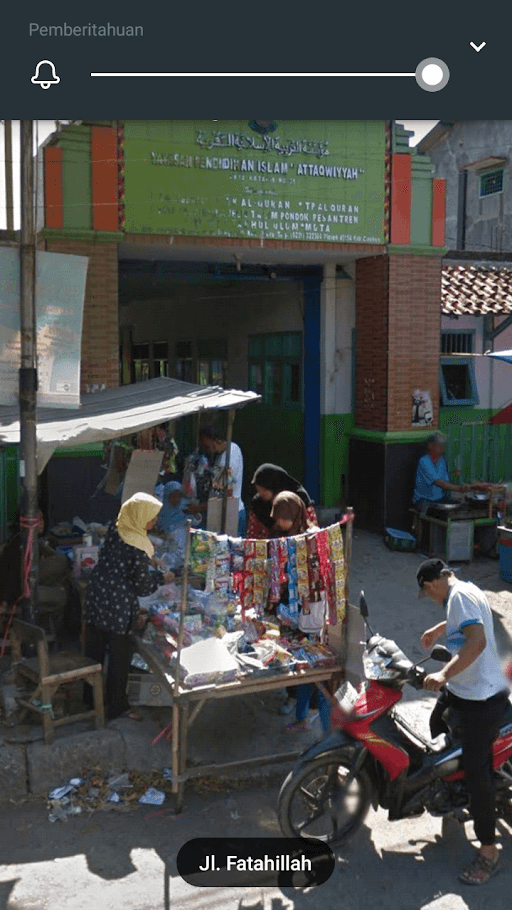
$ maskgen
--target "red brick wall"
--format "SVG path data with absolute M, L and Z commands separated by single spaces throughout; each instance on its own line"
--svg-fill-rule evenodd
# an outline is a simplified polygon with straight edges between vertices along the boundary
M 441 261 L 440 257 L 405 255 L 401 254 L 358 260 L 356 264 L 356 426 L 363 429 L 392 432 L 412 431 L 412 394 L 415 389 L 429 390 L 434 408 L 434 425 L 438 420 L 438 370 L 441 320 L 440 303 Z
M 428 390 L 431 394 L 434 411 L 434 423 L 437 427 L 439 398 L 438 385 L 438 371 L 440 343 L 441 307 L 441 258 L 432 256 L 389 255 L 389 346 L 387 426 L 388 431 L 411 430 L 412 393 L 415 389 Z
M 356 387 L 355 406 L 356 426 L 365 429 L 385 431 L 387 423 L 387 391 L 388 375 L 387 352 L 388 324 L 388 256 L 376 256 L 357 260 L 356 265 Z
M 118 316 L 118 265 L 117 244 L 108 242 L 100 243 L 85 243 L 74 241 L 46 241 L 46 247 L 48 251 L 65 253 L 89 257 L 85 297 L 82 339 L 81 366 L 81 387 L 83 392 L 88 384 L 105 384 L 109 387 L 117 387 L 119 383 L 119 339 Z

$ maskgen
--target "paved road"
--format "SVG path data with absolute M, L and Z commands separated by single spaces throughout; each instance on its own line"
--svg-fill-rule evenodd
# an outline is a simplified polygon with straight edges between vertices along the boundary
M 278 833 L 275 811 L 277 787 L 271 782 L 223 793 L 189 792 L 185 814 L 180 817 L 156 816 L 145 808 L 126 815 L 99 813 L 93 816 L 72 818 L 66 823 L 49 824 L 46 810 L 41 803 L 5 809 L 0 840 L 0 910 L 90 910 L 94 908 L 121 910 L 189 910 L 318 910 L 325 906 L 343 910 L 362 910 L 373 906 L 389 910 L 510 910 L 512 882 L 512 847 L 509 830 L 503 829 L 504 864 L 502 872 L 483 889 L 471 889 L 457 881 L 457 873 L 471 855 L 471 825 L 464 829 L 452 821 L 443 833 L 441 820 L 428 818 L 389 824 L 384 812 L 371 813 L 361 831 L 337 858 L 337 867 L 330 881 L 320 888 L 306 892 L 272 889 L 197 889 L 184 884 L 176 872 L 175 857 L 181 845 L 194 836 L 272 836 Z
M 338 858 L 336 870 L 327 884 L 308 893 L 271 890 L 195 889 L 183 883 L 176 873 L 175 858 L 182 844 L 197 836 L 274 836 L 279 834 L 275 812 L 279 780 L 254 782 L 248 787 L 220 793 L 188 791 L 185 813 L 179 818 L 157 815 L 145 808 L 126 815 L 100 813 L 91 817 L 80 816 L 63 823 L 50 824 L 42 802 L 3 809 L 0 837 L 0 910 L 154 910 L 173 908 L 200 910 L 315 910 L 325 907 L 341 910 L 476 910 L 508 910 L 512 905 L 512 833 L 504 827 L 501 832 L 504 856 L 503 871 L 484 888 L 469 888 L 458 882 L 457 874 L 471 855 L 471 824 L 464 829 L 451 822 L 443 832 L 441 820 L 426 817 L 405 822 L 388 823 L 384 811 L 371 812 L 364 827 Z M 364 586 L 376 629 L 397 641 L 412 658 L 422 656 L 419 638 L 422 630 L 440 619 L 437 605 L 416 599 L 415 572 L 421 558 L 416 554 L 390 554 L 375 535 L 358 534 L 354 543 L 353 595 Z M 510 586 L 500 583 L 497 564 L 484 560 L 463 569 L 461 574 L 478 582 L 490 595 L 502 651 L 509 651 L 512 628 L 512 598 Z M 421 728 L 426 729 L 432 698 L 409 690 L 404 710 Z M 250 724 L 254 737 L 263 737 L 271 728 L 268 714 L 255 715 Z M 240 730 L 229 731 L 236 738 Z

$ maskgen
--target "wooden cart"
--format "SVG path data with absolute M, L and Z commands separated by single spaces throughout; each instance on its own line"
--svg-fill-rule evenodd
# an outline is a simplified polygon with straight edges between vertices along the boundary
M 171 743 L 172 747 L 173 790 L 177 798 L 176 811 L 181 812 L 183 806 L 185 783 L 196 777 L 207 778 L 233 770 L 247 769 L 294 760 L 301 754 L 297 751 L 269 754 L 254 758 L 230 762 L 204 765 L 194 768 L 188 768 L 188 731 L 204 705 L 214 700 L 243 695 L 257 694 L 300 684 L 329 682 L 343 673 L 342 666 L 285 673 L 281 672 L 267 672 L 257 677 L 246 677 L 230 683 L 212 685 L 189 689 L 179 686 L 177 697 L 175 680 L 168 670 L 168 666 L 156 646 L 144 643 L 137 634 L 132 636 L 136 652 L 142 656 L 165 689 L 173 695 Z
M 340 679 L 344 671 L 344 662 L 341 652 L 339 665 L 332 667 L 316 668 L 286 672 L 265 672 L 260 675 L 243 677 L 233 682 L 203 686 L 192 689 L 185 688 L 169 671 L 169 665 L 157 646 L 143 642 L 139 634 L 132 634 L 134 648 L 147 663 L 162 685 L 173 696 L 171 736 L 172 774 L 172 788 L 175 795 L 177 813 L 182 811 L 186 781 L 194 778 L 214 777 L 227 771 L 245 769 L 291 761 L 299 757 L 300 751 L 276 753 L 238 761 L 212 764 L 195 768 L 188 768 L 188 731 L 206 702 L 240 695 L 259 694 L 288 686 L 312 683 L 318 685 Z M 189 524 L 187 539 L 176 660 L 179 667 L 184 633 L 184 622 L 188 593 L 191 533 Z M 348 605 L 349 587 L 348 580 L 352 546 L 352 526 L 353 510 L 348 508 L 345 553 L 346 576 L 345 597 Z

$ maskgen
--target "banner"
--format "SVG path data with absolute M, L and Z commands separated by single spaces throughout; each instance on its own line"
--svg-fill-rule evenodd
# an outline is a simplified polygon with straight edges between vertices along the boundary
M 80 365 L 82 324 L 88 257 L 40 251 L 36 252 L 36 283 L 35 287 L 38 375 L 38 405 L 78 409 L 80 405 Z M 17 405 L 21 346 L 20 331 L 20 261 L 18 248 L 0 248 L 0 404 Z
M 384 244 L 385 144 L 385 121 L 191 121 L 126 121 L 124 139 L 125 181 L 125 224 L 127 232 L 199 236 L 341 243 Z

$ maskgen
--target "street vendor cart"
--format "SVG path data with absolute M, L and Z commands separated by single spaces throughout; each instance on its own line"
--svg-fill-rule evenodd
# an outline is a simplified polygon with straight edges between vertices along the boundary
M 241 670 L 234 672 L 230 663 L 225 671 L 209 673 L 209 667 L 203 667 L 204 673 L 195 675 L 193 670 L 185 675 L 185 655 L 197 646 L 185 647 L 186 628 L 194 627 L 190 623 L 189 598 L 191 585 L 197 584 L 193 554 L 195 541 L 203 532 L 188 531 L 179 613 L 154 611 L 153 618 L 160 627 L 159 633 L 149 618 L 145 631 L 133 635 L 134 647 L 167 693 L 172 696 L 172 720 L 168 728 L 171 743 L 173 791 L 176 795 L 177 811 L 182 810 L 186 782 L 194 778 L 216 777 L 230 771 L 238 771 L 292 760 L 298 757 L 298 751 L 273 753 L 236 761 L 189 767 L 187 746 L 189 730 L 202 708 L 212 701 L 251 694 L 260 694 L 289 686 L 312 684 L 329 688 L 344 672 L 345 636 L 352 537 L 352 509 L 341 522 L 346 528 L 344 545 L 339 523 L 326 529 L 319 529 L 294 539 L 299 550 L 304 542 L 300 538 L 315 538 L 313 549 L 320 554 L 320 569 L 329 592 L 322 638 L 326 644 L 317 646 L 306 641 L 305 648 L 290 648 L 288 659 L 283 659 L 283 645 L 276 642 L 275 629 L 264 632 L 259 642 L 260 648 L 275 656 L 259 669 L 254 669 L 241 660 Z M 230 588 L 236 575 L 236 559 L 242 551 L 256 564 L 256 541 L 231 540 L 222 535 L 209 535 L 213 549 L 220 547 L 230 554 Z M 260 620 L 248 620 L 243 605 L 237 619 L 221 619 L 230 628 L 243 630 L 243 635 Z M 219 649 L 223 639 L 231 634 L 221 625 L 221 638 L 216 637 L 213 622 L 210 633 L 211 653 Z M 279 541 L 257 541 L 258 549 L 268 548 L 268 556 L 279 549 Z M 263 604 L 248 600 L 256 607 L 256 614 L 261 617 Z M 215 597 L 215 579 L 209 577 L 206 581 Z M 276 570 L 275 561 L 266 559 L 270 573 Z M 210 552 L 210 567 L 216 558 Z M 241 602 L 247 604 L 242 592 Z

